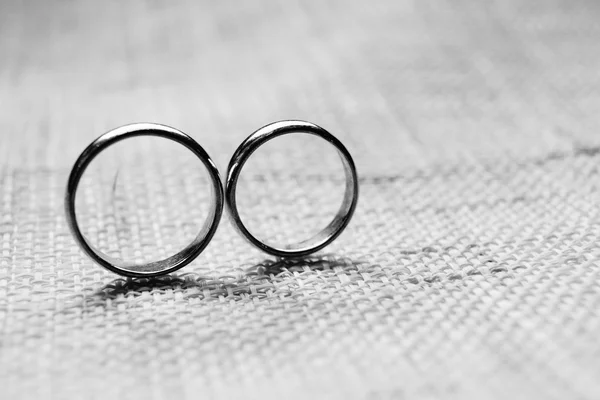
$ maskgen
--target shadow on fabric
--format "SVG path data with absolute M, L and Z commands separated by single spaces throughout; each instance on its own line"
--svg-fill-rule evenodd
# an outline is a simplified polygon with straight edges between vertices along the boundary
M 301 273 L 309 273 L 317 271 L 327 271 L 339 269 L 345 272 L 356 271 L 361 263 L 348 258 L 327 254 L 316 257 L 308 257 L 292 259 L 266 259 L 249 267 L 237 274 L 207 276 L 196 272 L 188 272 L 149 278 L 118 278 L 103 287 L 95 293 L 95 297 L 107 299 L 130 294 L 138 295 L 145 292 L 160 292 L 172 290 L 180 290 L 190 292 L 201 292 L 205 296 L 209 295 L 213 297 L 224 296 L 239 296 L 244 294 L 253 295 L 263 293 L 269 290 L 277 290 L 277 284 L 281 284 L 286 278 Z

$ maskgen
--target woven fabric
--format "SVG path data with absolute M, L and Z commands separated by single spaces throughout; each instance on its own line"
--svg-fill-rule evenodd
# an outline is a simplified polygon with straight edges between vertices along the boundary
M 0 161 L 0 397 L 8 399 L 318 398 L 337 399 L 600 399 L 600 118 L 600 3 L 594 0 L 504 1 L 270 1 L 233 2 L 183 1 L 33 1 L 0 2 Z M 121 278 L 100 268 L 81 252 L 68 231 L 62 206 L 68 172 L 82 149 L 101 133 L 128 122 L 161 122 L 187 132 L 207 149 L 224 175 L 228 159 L 244 137 L 268 122 L 288 118 L 309 120 L 323 126 L 343 141 L 355 158 L 360 175 L 361 196 L 356 215 L 343 235 L 327 249 L 304 260 L 278 261 L 249 246 L 225 217 L 212 243 L 193 263 L 169 276 L 154 280 Z M 202 167 L 180 147 L 133 140 L 93 164 L 78 196 L 81 224 L 88 237 L 112 255 L 145 259 L 170 255 L 195 234 L 211 199 Z M 298 137 L 256 154 L 245 175 L 245 214 L 257 231 L 274 240 L 305 236 L 323 224 L 339 204 L 343 183 L 339 162 L 320 142 Z

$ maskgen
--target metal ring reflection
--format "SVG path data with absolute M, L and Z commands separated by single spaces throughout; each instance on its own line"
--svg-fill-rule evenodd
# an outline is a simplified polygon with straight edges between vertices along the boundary
M 81 154 L 73 166 L 68 180 L 65 197 L 65 210 L 68 224 L 75 239 L 87 255 L 100 265 L 109 270 L 120 275 L 132 277 L 149 277 L 167 274 L 183 267 L 195 259 L 206 247 L 216 232 L 222 213 L 224 202 L 223 186 L 217 169 L 213 161 L 202 147 L 188 135 L 176 129 L 163 125 L 147 123 L 138 123 L 117 128 L 102 135 L 89 145 Z M 144 264 L 138 264 L 117 259 L 104 253 L 94 246 L 82 233 L 79 226 L 76 213 L 76 193 L 81 178 L 88 166 L 95 157 L 108 147 L 122 140 L 140 136 L 153 136 L 172 140 L 184 146 L 196 155 L 207 169 L 212 183 L 213 201 L 209 210 L 209 214 L 203 226 L 193 241 L 179 252 L 165 259 Z
M 232 158 L 228 167 L 226 189 L 226 201 L 236 228 L 247 240 L 258 248 L 270 254 L 281 257 L 302 257 L 323 249 L 337 238 L 349 224 L 357 205 L 359 193 L 359 187 L 357 173 L 353 159 L 344 145 L 336 138 L 323 128 L 309 122 L 289 120 L 272 123 L 258 130 L 248 137 L 238 148 Z M 332 221 L 324 229 L 308 240 L 279 247 L 265 242 L 259 239 L 250 232 L 241 220 L 237 206 L 236 191 L 239 176 L 244 165 L 251 155 L 264 143 L 281 136 L 294 133 L 306 133 L 314 135 L 325 140 L 336 148 L 343 163 L 345 174 L 345 192 L 341 207 Z

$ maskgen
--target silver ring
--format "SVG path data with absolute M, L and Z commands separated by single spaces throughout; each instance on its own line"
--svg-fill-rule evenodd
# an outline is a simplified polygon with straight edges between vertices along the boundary
M 251 243 L 260 249 L 270 254 L 281 257 L 301 257 L 311 254 L 324 248 L 336 239 L 348 225 L 356 208 L 359 194 L 359 188 L 356 168 L 353 159 L 344 145 L 336 138 L 323 128 L 309 122 L 292 120 L 272 123 L 258 130 L 248 137 L 238 148 L 230 161 L 227 174 L 226 195 L 226 201 L 235 225 L 241 234 Z M 263 144 L 280 136 L 293 133 L 306 133 L 318 136 L 333 145 L 338 151 L 344 167 L 346 181 L 344 198 L 341 207 L 330 224 L 320 232 L 310 239 L 301 242 L 278 247 L 264 242 L 255 237 L 245 226 L 240 217 L 236 201 L 236 189 L 239 176 L 244 165 L 251 155 Z
M 117 128 L 102 135 L 89 145 L 81 154 L 73 166 L 68 181 L 65 198 L 65 208 L 68 225 L 74 237 L 82 249 L 96 262 L 105 268 L 120 275 L 132 277 L 149 277 L 163 275 L 180 269 L 195 259 L 206 247 L 216 232 L 222 214 L 224 200 L 222 183 L 216 166 L 204 149 L 188 135 L 176 129 L 163 125 L 147 123 L 138 123 Z M 90 243 L 88 239 L 82 234 L 77 221 L 75 205 L 76 194 L 79 182 L 87 167 L 96 156 L 108 147 L 122 140 L 140 136 L 152 136 L 166 138 L 181 144 L 193 152 L 202 162 L 208 170 L 212 183 L 212 189 L 214 200 L 210 208 L 208 217 L 195 239 L 181 251 L 165 259 L 145 264 L 137 264 L 120 260 L 110 256 L 104 253 Z

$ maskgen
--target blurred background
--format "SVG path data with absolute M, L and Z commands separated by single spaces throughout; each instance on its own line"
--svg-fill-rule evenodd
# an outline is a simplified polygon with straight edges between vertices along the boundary
M 502 1 L 252 1 L 33 1 L 3 0 L 0 9 L 0 397 L 75 399 L 116 398 L 310 398 L 406 399 L 559 398 L 596 399 L 600 397 L 600 202 L 598 161 L 600 156 L 600 3 L 594 0 Z M 361 200 L 347 232 L 323 252 L 303 260 L 280 262 L 259 252 L 237 235 L 225 214 L 214 240 L 195 262 L 169 276 L 155 280 L 126 280 L 99 268 L 80 251 L 67 229 L 62 206 L 66 179 L 77 156 L 97 136 L 122 124 L 155 121 L 187 132 L 207 150 L 224 176 L 229 158 L 244 138 L 265 124 L 282 119 L 304 119 L 323 126 L 342 141 L 354 156 L 361 179 Z M 209 193 L 203 166 L 182 148 L 158 139 L 131 139 L 104 152 L 87 171 L 77 200 L 83 229 L 93 242 L 115 256 L 157 259 L 188 243 L 206 214 Z M 308 236 L 327 223 L 341 202 L 342 170 L 334 151 L 315 139 L 299 136 L 268 143 L 244 170 L 242 214 L 263 237 L 282 242 Z

